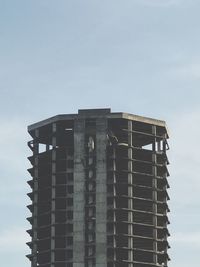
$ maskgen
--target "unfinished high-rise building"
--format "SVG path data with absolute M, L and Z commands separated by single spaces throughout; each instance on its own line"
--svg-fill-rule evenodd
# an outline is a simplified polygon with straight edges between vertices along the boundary
M 169 258 L 167 251 L 169 247 L 167 239 L 169 234 L 167 227 L 169 222 L 167 215 L 169 209 L 167 203 L 168 198 L 167 188 L 169 187 L 167 179 L 169 174 L 167 169 L 168 161 L 166 153 L 168 149 L 168 134 L 165 122 L 158 120 L 125 113 L 111 113 L 110 109 L 93 109 L 89 110 L 79 110 L 78 114 L 69 114 L 59 115 L 39 122 L 29 126 L 28 131 L 32 138 L 28 144 L 32 152 L 29 159 L 32 166 L 29 170 L 32 177 L 28 183 L 32 189 L 28 195 L 32 201 L 28 207 L 32 215 L 28 219 L 32 227 L 28 231 L 32 241 L 27 243 L 31 250 L 31 254 L 26 256 L 31 260 L 31 267 L 167 267 Z

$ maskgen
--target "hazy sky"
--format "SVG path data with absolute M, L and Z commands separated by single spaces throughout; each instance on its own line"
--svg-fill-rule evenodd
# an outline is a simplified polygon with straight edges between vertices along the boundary
M 170 169 L 171 175 L 169 179 L 171 200 L 169 204 L 171 209 L 170 217 L 171 247 L 169 253 L 171 257 L 170 267 L 199 267 L 200 237 L 200 176 L 199 138 L 200 134 L 200 18 L 200 0 L 53 0 L 0 0 L 0 137 L 0 161 L 1 167 L 0 206 L 1 210 L 0 231 L 0 251 L 1 265 L 7 267 L 26 267 L 31 265 L 24 256 L 30 252 L 25 243 L 30 239 L 24 230 L 31 228 L 24 218 L 30 215 L 25 206 L 30 203 L 26 193 L 30 191 L 25 181 L 31 178 L 26 170 L 29 166 L 27 158 L 31 153 L 25 145 L 30 138 L 26 131 L 27 125 L 60 113 L 76 113 L 79 108 L 98 108 L 110 107 L 114 112 L 121 111 L 167 120 L 171 135 Z

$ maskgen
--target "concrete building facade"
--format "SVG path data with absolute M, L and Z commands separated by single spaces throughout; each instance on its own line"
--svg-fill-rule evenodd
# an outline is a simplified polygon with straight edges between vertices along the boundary
M 31 254 L 26 256 L 30 259 L 32 267 L 159 267 L 167 267 L 169 258 L 167 251 L 169 247 L 167 239 L 169 233 L 167 227 L 169 223 L 167 215 L 169 209 L 167 203 L 168 198 L 167 188 L 169 187 L 167 179 L 169 175 L 167 168 L 168 162 L 166 152 L 168 148 L 168 131 L 164 121 L 123 113 L 111 113 L 110 109 L 93 109 L 89 110 L 79 110 L 78 114 L 59 115 L 29 126 L 28 131 L 32 138 L 28 145 L 33 153 L 29 158 L 32 167 L 28 170 L 32 177 L 28 183 L 32 189 L 28 195 L 31 201 L 29 208 L 31 215 L 28 219 L 31 225 L 30 233 L 31 241 L 27 243 L 31 250 Z

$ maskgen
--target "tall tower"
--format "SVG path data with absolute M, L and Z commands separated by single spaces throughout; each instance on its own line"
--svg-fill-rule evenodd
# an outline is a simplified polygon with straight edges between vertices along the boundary
M 29 126 L 28 131 L 32 138 L 28 145 L 32 152 L 32 156 L 28 157 L 33 167 L 29 169 L 32 179 L 28 182 L 32 191 L 28 195 L 32 201 L 28 207 L 32 215 L 27 219 L 31 224 L 31 228 L 28 232 L 32 238 L 28 244 L 31 250 L 31 254 L 26 256 L 31 260 L 31 267 L 157 267 L 167 267 L 169 258 L 167 252 L 169 246 L 167 240 L 169 234 L 167 227 L 169 222 L 167 215 L 169 209 L 167 203 L 168 198 L 167 190 L 169 186 L 167 181 L 168 173 L 167 167 L 168 163 L 166 152 L 168 148 L 168 134 L 165 122 L 158 120 L 125 113 L 111 113 L 110 109 L 93 109 L 89 110 L 79 110 L 78 114 L 56 116 Z

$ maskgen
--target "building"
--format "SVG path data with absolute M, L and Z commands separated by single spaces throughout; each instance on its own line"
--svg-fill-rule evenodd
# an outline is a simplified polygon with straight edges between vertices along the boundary
M 125 113 L 111 113 L 110 109 L 92 109 L 90 110 L 79 110 L 78 114 L 56 116 L 29 126 L 28 131 L 32 138 L 28 144 L 32 152 L 32 156 L 28 157 L 33 167 L 29 169 L 32 178 L 28 183 L 32 190 L 28 195 L 32 202 L 28 207 L 33 216 L 27 218 L 32 227 L 28 231 L 32 240 L 28 244 L 31 250 L 31 254 L 26 256 L 30 259 L 32 267 L 161 267 L 167 267 L 169 258 L 167 253 L 169 246 L 167 239 L 169 234 L 167 227 L 169 222 L 167 215 L 169 209 L 167 204 L 168 196 L 167 190 L 169 186 L 167 181 L 168 173 L 167 167 L 168 163 L 166 152 L 168 148 L 168 134 L 165 122 L 158 120 Z

